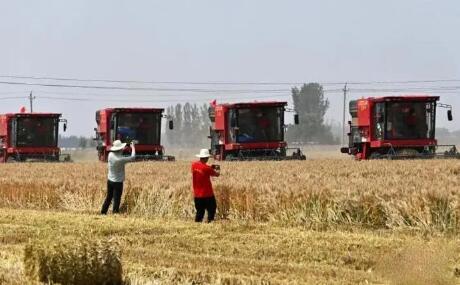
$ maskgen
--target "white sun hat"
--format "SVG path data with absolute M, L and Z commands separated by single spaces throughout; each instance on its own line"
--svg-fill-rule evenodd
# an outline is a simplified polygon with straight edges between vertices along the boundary
M 201 158 L 209 158 L 210 156 L 209 150 L 207 149 L 201 149 L 199 154 L 196 155 L 196 157 Z
M 123 143 L 119 140 L 115 140 L 113 143 L 112 147 L 109 149 L 112 151 L 118 151 L 124 149 L 127 144 L 125 143 Z

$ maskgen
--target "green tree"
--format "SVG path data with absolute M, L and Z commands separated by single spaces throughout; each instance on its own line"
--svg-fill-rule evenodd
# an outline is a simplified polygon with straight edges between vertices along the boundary
M 79 141 L 78 143 L 78 147 L 81 148 L 86 148 L 87 146 L 87 138 L 83 137 L 85 136 L 80 136 L 78 140 Z
M 331 127 L 325 124 L 324 117 L 329 107 L 329 102 L 326 97 L 325 99 L 323 87 L 317 83 L 310 83 L 308 84 L 304 84 L 300 89 L 296 87 L 292 89 L 292 95 L 294 106 L 294 108 L 299 115 L 299 125 L 294 125 L 288 126 L 286 136 L 289 141 L 305 142 L 314 142 L 327 144 L 331 144 L 336 142 L 332 134 Z
M 183 112 L 182 110 L 183 117 L 182 130 L 181 137 L 185 138 L 184 139 L 181 143 L 182 146 L 188 143 L 191 144 L 193 141 L 194 133 L 193 135 L 192 122 L 193 119 L 192 114 L 192 106 L 190 103 L 186 102 L 183 107 Z
M 209 105 L 205 104 L 199 106 L 186 102 L 183 106 L 180 104 L 166 108 L 166 113 L 174 120 L 174 131 L 167 131 L 165 135 L 167 141 L 170 146 L 183 147 L 204 147 L 209 143 L 208 138 L 210 122 L 208 115 L 208 111 Z
M 210 135 L 210 131 L 209 131 L 211 124 L 211 122 L 209 118 L 209 108 L 210 108 L 209 104 L 203 104 L 200 108 L 199 110 L 200 114 L 200 123 L 199 127 L 201 135 L 201 142 L 203 146 L 210 143 L 209 142 L 208 136 Z
M 193 145 L 200 145 L 201 141 L 201 135 L 200 128 L 201 120 L 197 105 L 194 103 L 191 107 L 191 129 L 192 133 L 191 138 L 192 136 Z

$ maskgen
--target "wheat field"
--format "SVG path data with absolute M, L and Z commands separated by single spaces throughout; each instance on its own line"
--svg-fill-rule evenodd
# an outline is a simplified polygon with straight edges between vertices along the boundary
M 59 164 L 0 164 L 0 284 L 27 284 L 24 278 L 23 251 L 33 239 L 92 237 L 97 240 L 109 237 L 117 239 L 123 246 L 123 269 L 127 284 L 428 284 L 457 284 L 459 256 L 458 239 L 460 208 L 460 160 L 400 161 L 356 161 L 344 159 L 318 159 L 303 161 L 277 162 L 243 162 L 221 163 L 222 176 L 213 180 L 218 204 L 218 219 L 214 225 L 197 225 L 192 222 L 194 213 L 191 191 L 190 162 L 141 162 L 128 165 L 121 215 L 102 217 L 98 215 L 106 190 L 106 165 L 98 162 Z M 414 268 L 407 268 L 398 274 L 403 265 L 394 267 L 400 260 L 419 261 L 418 269 L 425 273 L 420 275 Z
M 347 226 L 359 226 L 372 228 L 391 229 L 407 227 L 425 230 L 458 231 L 460 209 L 460 162 L 455 160 L 411 161 L 365 161 L 359 162 L 348 160 L 312 160 L 304 162 L 244 162 L 222 163 L 222 176 L 214 180 L 220 220 L 266 222 L 282 225 L 301 226 L 314 229 Z M 99 211 L 106 189 L 106 164 L 94 162 L 90 163 L 56 164 L 11 164 L 1 165 L 0 190 L 0 207 L 31 209 L 56 210 L 95 213 Z M 189 220 L 193 215 L 190 162 L 142 162 L 128 165 L 122 209 L 127 214 L 143 217 L 156 217 Z

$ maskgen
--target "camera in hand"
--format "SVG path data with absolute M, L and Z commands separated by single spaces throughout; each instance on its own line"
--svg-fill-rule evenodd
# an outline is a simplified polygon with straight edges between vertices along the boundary
M 220 165 L 212 164 L 211 166 L 214 170 L 219 171 L 220 169 Z
M 131 137 L 126 137 L 124 141 L 124 142 L 128 144 L 128 145 L 132 143 L 137 144 L 139 143 L 138 140 L 130 138 Z

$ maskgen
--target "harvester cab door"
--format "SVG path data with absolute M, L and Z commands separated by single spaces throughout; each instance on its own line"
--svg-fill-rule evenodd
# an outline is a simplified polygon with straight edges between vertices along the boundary
M 383 140 L 385 137 L 385 131 L 386 125 L 390 127 L 391 129 L 391 121 L 389 126 L 385 122 L 386 115 L 385 112 L 385 103 L 383 102 L 379 102 L 374 105 L 373 112 L 373 129 L 374 139 L 379 140 Z
M 228 131 L 228 140 L 231 142 L 236 142 L 236 137 L 237 139 L 239 129 L 238 126 L 238 110 L 236 109 L 230 109 L 228 112 Z
M 10 122 L 11 122 L 11 126 L 10 130 L 11 130 L 10 144 L 12 147 L 16 147 L 17 143 L 17 136 L 18 132 L 17 127 L 17 120 L 16 118 L 12 118 Z
M 215 131 L 210 128 L 210 133 L 211 147 L 211 151 L 213 155 L 218 155 L 220 150 L 219 139 L 219 134 Z
M 113 141 L 117 140 L 117 113 L 115 113 L 111 114 L 109 125 L 110 127 L 110 136 L 111 142 L 115 142 Z

